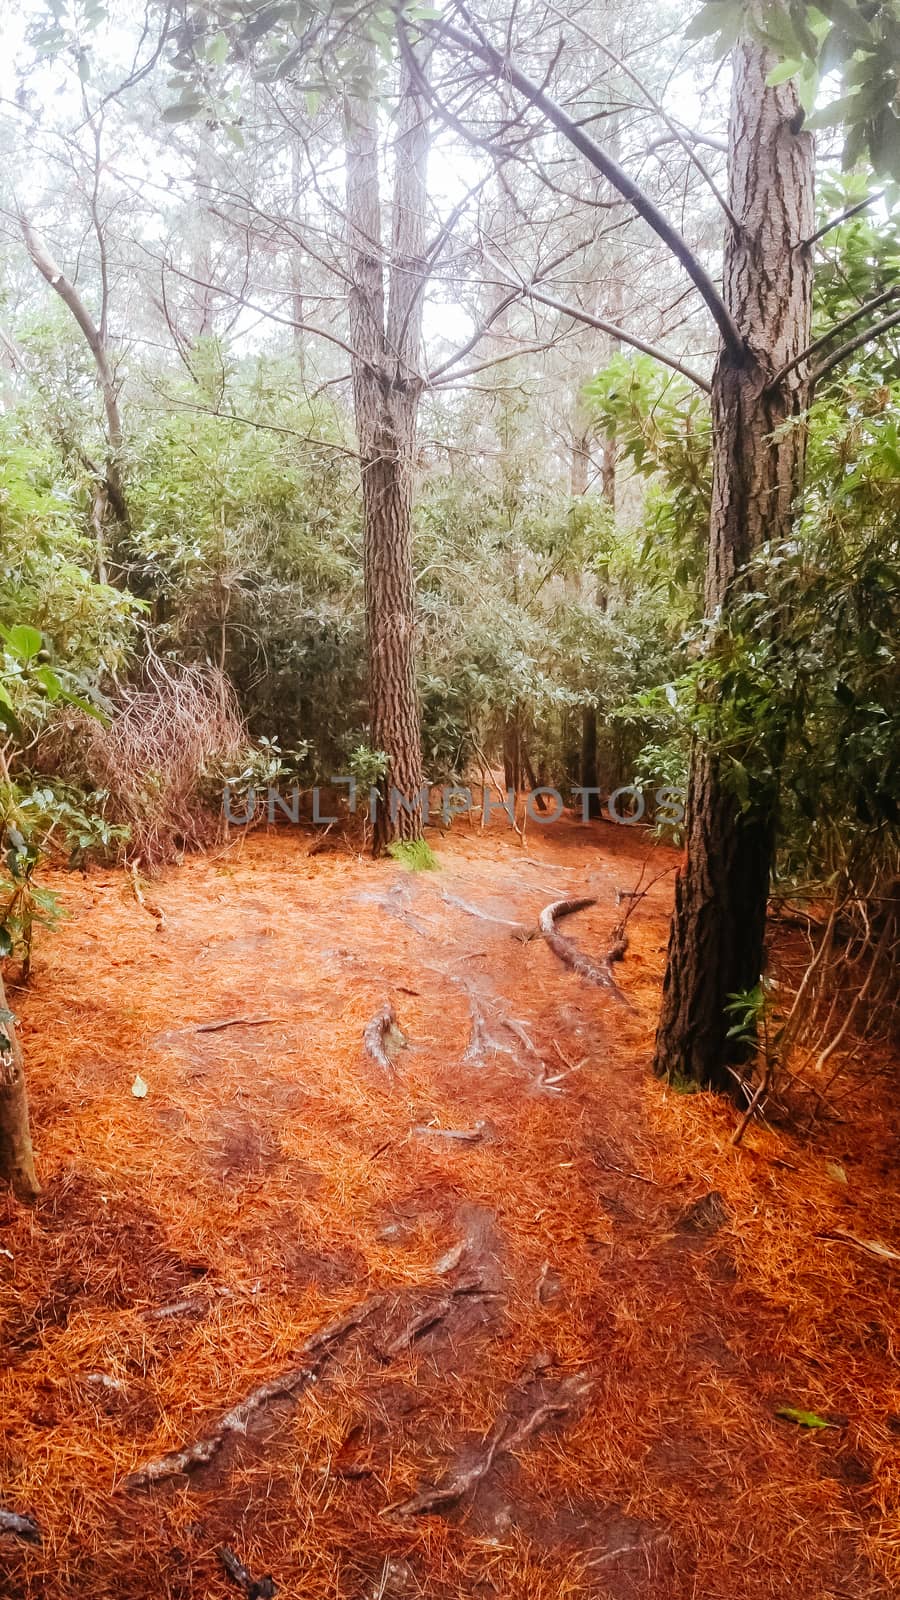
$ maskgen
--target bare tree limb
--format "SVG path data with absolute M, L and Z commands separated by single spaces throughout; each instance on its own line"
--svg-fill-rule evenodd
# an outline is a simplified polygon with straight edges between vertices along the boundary
M 878 322 L 865 329 L 839 347 L 830 357 L 813 370 L 810 376 L 810 383 L 814 387 L 829 373 L 857 350 L 894 327 L 900 325 L 900 311 L 896 311 Z
M 809 248 L 833 230 L 882 198 L 883 190 L 877 192 L 856 203 L 823 224 L 811 235 L 800 243 L 800 248 Z
M 844 329 L 881 306 L 900 296 L 900 285 L 894 285 L 873 298 L 840 320 L 815 340 L 803 351 L 779 371 L 771 381 L 769 388 L 776 388 L 786 376 Z
M 746 348 L 739 331 L 711 277 L 678 231 L 613 156 L 601 146 L 545 91 L 479 33 L 467 33 L 444 21 L 425 25 L 427 31 L 479 57 L 499 80 L 510 84 L 544 114 L 547 119 L 608 181 L 667 246 L 689 275 L 710 310 L 731 358 L 738 366 L 746 361 Z M 468 23 L 474 26 L 463 5 L 460 10 Z
M 92 353 L 98 375 L 107 421 L 109 452 L 106 470 L 106 487 L 111 505 L 119 521 L 127 526 L 128 514 L 120 465 L 124 438 L 116 384 L 101 333 L 75 286 L 65 276 L 50 254 L 40 235 L 23 213 L 19 213 L 19 222 L 29 255 L 34 265 L 68 308 L 81 330 Z

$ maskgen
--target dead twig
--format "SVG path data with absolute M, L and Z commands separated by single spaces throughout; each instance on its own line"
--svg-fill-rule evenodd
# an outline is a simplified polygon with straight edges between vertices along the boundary
M 249 1016 L 237 1016 L 200 1024 L 195 1027 L 194 1032 L 199 1033 L 211 1033 L 238 1026 L 252 1026 L 273 1024 L 279 1019 L 269 1016 Z

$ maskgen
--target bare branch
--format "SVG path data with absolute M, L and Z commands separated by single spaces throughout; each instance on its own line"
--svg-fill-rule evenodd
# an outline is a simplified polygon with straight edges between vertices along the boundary
M 708 380 L 681 361 L 667 352 L 641 339 L 627 329 L 592 315 L 575 306 L 564 303 L 534 288 L 525 288 L 523 293 L 562 314 L 593 327 L 616 338 L 678 372 L 707 394 L 711 392 L 711 386 Z
M 900 311 L 895 311 L 847 341 L 810 374 L 810 383 L 814 387 L 829 373 L 858 349 L 896 326 L 900 325 Z
M 799 248 L 809 248 L 830 232 L 882 198 L 883 190 L 877 192 L 856 203 L 825 223 L 809 237 L 801 242 Z
M 438 37 L 480 57 L 498 80 L 509 83 L 547 117 L 548 121 L 600 172 L 667 246 L 691 278 L 711 312 L 731 358 L 737 365 L 743 365 L 747 356 L 744 342 L 711 277 L 678 231 L 612 155 L 585 132 L 559 104 L 487 40 L 466 33 L 447 22 L 424 25 Z M 464 7 L 460 6 L 461 12 L 472 25 Z
M 815 340 L 803 351 L 777 372 L 767 387 L 774 388 L 792 371 L 847 327 L 886 303 L 900 296 L 900 285 L 894 285 L 873 298 L 840 320 Z

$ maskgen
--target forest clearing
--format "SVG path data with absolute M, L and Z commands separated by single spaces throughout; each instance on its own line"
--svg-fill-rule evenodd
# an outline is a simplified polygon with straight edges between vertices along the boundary
M 0 1452 L 0 1600 L 893 1600 L 900 1589 L 900 1213 L 900 0 L 0 0 Z

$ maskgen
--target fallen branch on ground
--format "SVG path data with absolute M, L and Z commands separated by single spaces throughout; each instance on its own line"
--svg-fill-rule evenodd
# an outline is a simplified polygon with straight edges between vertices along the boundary
M 364 1031 L 364 1046 L 367 1053 L 373 1061 L 392 1077 L 395 1072 L 392 1057 L 406 1045 L 406 1040 L 399 1026 L 393 1004 L 389 1002 L 370 1020 Z
M 230 1435 L 245 1435 L 253 1418 L 274 1400 L 294 1397 L 304 1389 L 318 1381 L 323 1368 L 335 1345 L 371 1317 L 384 1303 L 384 1296 L 375 1296 L 355 1307 L 308 1338 L 303 1347 L 303 1354 L 310 1358 L 306 1364 L 276 1376 L 259 1386 L 227 1412 L 209 1433 L 180 1450 L 168 1453 L 147 1463 L 126 1478 L 125 1488 L 138 1489 L 208 1464 L 218 1452 Z
M 0 1534 L 10 1534 L 30 1543 L 39 1544 L 43 1541 L 38 1523 L 31 1517 L 0 1508 Z
M 623 958 L 627 944 L 622 923 L 614 930 L 612 945 L 600 963 L 591 960 L 569 939 L 558 933 L 555 924 L 558 919 L 594 905 L 596 901 L 592 897 L 552 903 L 541 912 L 539 922 L 541 934 L 560 961 L 591 984 L 606 990 L 622 1005 L 634 1013 L 635 1007 L 619 987 L 612 975 L 610 963 Z

